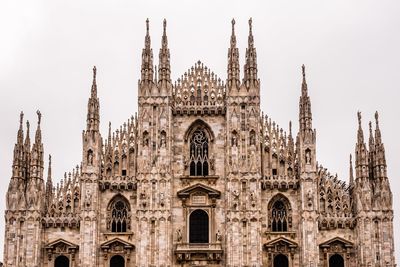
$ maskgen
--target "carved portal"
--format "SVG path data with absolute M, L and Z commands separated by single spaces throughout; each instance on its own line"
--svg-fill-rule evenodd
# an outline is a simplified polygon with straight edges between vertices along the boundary
M 273 267 L 274 265 L 274 261 L 276 257 L 280 257 L 285 256 L 288 260 L 288 266 L 293 266 L 294 258 L 295 254 L 297 253 L 297 249 L 298 247 L 297 243 L 291 240 L 284 237 L 280 237 L 278 238 L 270 241 L 265 244 L 264 245 L 264 249 L 266 253 L 266 260 L 264 260 L 264 262 L 265 266 L 269 267 Z
M 76 266 L 76 262 L 75 261 L 79 246 L 67 241 L 63 239 L 58 239 L 48 244 L 45 248 L 46 249 L 49 266 L 53 266 L 54 264 L 52 263 L 56 258 L 60 256 L 64 256 L 69 259 L 70 263 L 71 262 L 70 266 L 72 267 Z
M 330 257 L 336 255 L 336 254 L 340 256 L 344 259 L 344 262 L 345 266 L 354 266 L 352 260 L 353 259 L 355 254 L 354 247 L 353 243 L 342 238 L 338 237 L 331 239 L 319 245 L 320 249 L 320 262 L 323 262 L 323 267 L 328 267 L 329 265 L 329 261 Z
M 105 262 L 104 266 L 109 266 L 105 263 L 107 262 L 114 256 L 118 255 L 122 256 L 125 260 L 126 264 L 126 266 L 135 266 L 135 246 L 132 244 L 119 238 L 115 238 L 106 242 L 101 245 L 101 249 L 103 257 L 103 259 Z

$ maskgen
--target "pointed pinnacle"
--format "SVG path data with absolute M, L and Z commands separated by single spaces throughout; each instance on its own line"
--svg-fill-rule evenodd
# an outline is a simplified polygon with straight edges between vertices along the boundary
M 21 111 L 20 116 L 20 127 L 22 130 L 23 119 L 24 115 L 23 111 Z
M 359 128 L 361 128 L 361 113 L 359 110 L 357 113 L 358 120 Z
M 165 18 L 163 21 L 163 35 L 165 36 L 166 35 L 166 31 L 167 21 Z
M 252 18 L 250 18 L 248 22 L 249 24 L 249 34 L 252 35 Z
M 146 22 L 146 35 L 149 35 L 149 20 L 147 17 Z
M 376 128 L 380 127 L 379 126 L 379 115 L 377 110 L 375 113 Z
M 41 122 L 41 118 L 42 116 L 40 110 L 36 110 L 38 111 L 36 112 L 38 116 L 38 124 L 39 126 Z
M 303 78 L 305 81 L 305 66 L 303 63 L 302 68 L 302 72 Z
M 235 23 L 235 19 L 233 18 L 231 22 L 232 26 L 232 35 L 236 34 L 235 33 L 234 31 Z

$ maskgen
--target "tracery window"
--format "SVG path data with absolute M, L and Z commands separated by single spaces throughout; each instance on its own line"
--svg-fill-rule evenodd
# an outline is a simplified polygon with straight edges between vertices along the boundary
M 288 223 L 287 219 L 288 217 L 285 205 L 282 201 L 278 200 L 274 204 L 272 208 L 271 219 L 271 223 L 272 231 L 275 232 L 286 232 L 288 229 Z
M 206 176 L 209 174 L 208 149 L 209 151 L 208 140 L 206 133 L 203 130 L 199 129 L 192 134 L 190 141 L 190 176 Z
M 128 205 L 123 199 L 119 198 L 111 204 L 110 210 L 111 212 L 109 219 L 108 229 L 112 231 L 113 232 L 126 232 L 129 228 L 130 218 L 129 213 L 129 209 Z

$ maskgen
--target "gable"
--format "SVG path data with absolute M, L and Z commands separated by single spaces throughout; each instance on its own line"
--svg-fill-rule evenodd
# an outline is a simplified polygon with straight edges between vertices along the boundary
M 185 198 L 189 197 L 192 193 L 197 192 L 201 192 L 205 193 L 211 198 L 219 198 L 221 194 L 221 192 L 205 185 L 198 183 L 196 184 L 181 190 L 177 193 L 179 198 Z

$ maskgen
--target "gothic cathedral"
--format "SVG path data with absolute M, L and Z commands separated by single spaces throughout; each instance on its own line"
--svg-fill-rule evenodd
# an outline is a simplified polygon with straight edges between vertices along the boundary
M 154 66 L 148 19 L 146 23 L 145 47 L 142 52 L 141 77 L 138 83 L 138 114 L 131 117 L 114 132 L 110 123 L 108 135 L 103 138 L 99 130 L 100 120 L 95 68 L 93 68 L 93 81 L 87 108 L 87 126 L 82 135 L 82 161 L 57 184 L 53 184 L 50 156 L 46 183 L 44 176 L 44 152 L 41 134 L 41 115 L 39 111 L 36 132 L 31 144 L 28 121 L 24 132 L 22 112 L 14 151 L 12 174 L 6 197 L 4 262 L 6 267 L 159 267 L 185 266 L 312 267 L 395 267 L 394 251 L 392 195 L 387 174 L 387 168 L 377 112 L 374 127 L 370 123 L 368 145 L 364 138 L 360 112 L 357 117 L 359 125 L 353 163 L 350 155 L 349 184 L 344 183 L 316 162 L 316 131 L 312 125 L 311 101 L 309 96 L 304 65 L 302 69 L 302 81 L 299 105 L 299 132 L 293 137 L 290 123 L 287 132 L 260 111 L 260 81 L 257 75 L 257 56 L 250 18 L 248 40 L 242 79 L 240 73 L 239 57 L 233 19 L 225 82 L 201 62 L 197 62 L 175 82 L 171 82 L 171 69 L 165 19 L 158 66 Z

